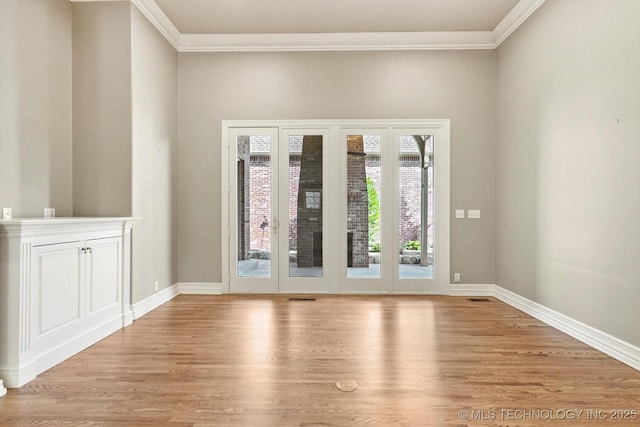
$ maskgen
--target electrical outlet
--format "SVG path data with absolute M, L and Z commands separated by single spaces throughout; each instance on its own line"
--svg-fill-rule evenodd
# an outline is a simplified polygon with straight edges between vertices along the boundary
M 154 283 L 154 290 L 156 293 L 159 289 L 159 281 L 156 280 Z
M 5 220 L 11 220 L 12 218 L 12 208 L 2 208 L 2 219 Z
M 454 282 L 460 282 L 461 278 L 461 277 L 460 273 L 454 273 Z

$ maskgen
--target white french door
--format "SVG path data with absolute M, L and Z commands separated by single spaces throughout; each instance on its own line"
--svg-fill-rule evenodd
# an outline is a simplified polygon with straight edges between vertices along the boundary
M 330 235 L 330 221 L 331 197 L 327 197 L 326 182 L 330 172 L 330 161 L 327 150 L 329 138 L 328 129 L 307 129 L 283 128 L 280 133 L 279 212 L 280 230 L 279 239 L 281 250 L 279 273 L 279 292 L 284 293 L 330 293 L 330 284 L 326 262 L 328 244 L 326 236 Z
M 228 190 L 223 196 L 223 223 L 228 239 L 223 244 L 223 265 L 228 265 L 228 274 L 223 279 L 223 290 L 233 293 L 355 293 L 439 294 L 449 292 L 449 129 L 447 120 L 397 121 L 339 121 L 223 122 L 223 136 L 229 143 L 222 149 L 228 164 L 223 164 L 222 181 Z
M 230 270 L 230 293 L 279 293 L 278 261 L 281 252 L 279 247 L 278 230 L 279 221 L 278 214 L 278 159 L 278 128 L 231 128 L 228 133 L 229 175 L 228 189 L 232 190 L 232 195 L 228 199 L 229 224 L 234 227 L 229 229 L 227 249 L 230 255 L 228 266 Z
M 394 215 L 390 213 L 393 176 L 390 158 L 387 127 L 379 128 L 342 128 L 340 134 L 340 187 L 339 192 L 341 217 L 339 246 L 340 260 L 340 293 L 372 294 L 389 293 L 393 278 L 390 243 L 393 239 L 391 219 Z M 362 211 L 366 211 L 366 218 L 362 218 Z
M 325 198 L 325 181 L 329 173 L 329 161 L 327 151 L 328 131 L 324 129 L 271 128 L 233 128 L 229 130 L 230 180 L 229 215 L 230 219 L 229 253 L 237 255 L 230 259 L 230 292 L 241 293 L 329 293 L 329 281 L 324 264 L 327 242 L 324 238 L 328 234 L 330 201 Z

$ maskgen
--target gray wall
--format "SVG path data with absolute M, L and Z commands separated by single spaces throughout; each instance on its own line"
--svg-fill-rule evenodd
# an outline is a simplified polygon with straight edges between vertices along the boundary
M 0 0 L 0 207 L 12 207 L 14 217 L 43 216 L 43 207 L 55 207 L 57 216 L 144 216 L 134 229 L 133 248 L 133 303 L 154 293 L 154 281 L 164 288 L 177 282 L 177 218 L 176 201 L 178 53 L 130 2 L 88 3 L 71 3 L 66 0 Z
M 131 173 L 132 169 L 131 150 L 132 115 L 131 96 L 131 5 L 127 2 L 92 3 L 73 3 L 73 169 L 73 211 L 75 216 L 130 216 L 132 211 Z
M 74 216 L 139 216 L 144 218 L 134 226 L 132 249 L 132 302 L 137 302 L 153 294 L 155 281 L 159 281 L 159 290 L 177 283 L 177 246 L 176 175 L 178 53 L 130 2 L 109 2 L 105 3 L 73 3 L 73 116 Z
M 640 219 L 640 45 L 640 2 L 619 0 L 555 0 L 548 1 L 497 50 L 496 69 L 497 80 L 496 149 L 496 209 L 497 213 L 496 280 L 498 285 L 633 344 L 640 345 Z
M 495 117 L 494 94 L 494 51 L 432 51 L 428 52 L 376 52 L 184 53 L 179 54 L 179 185 L 178 189 L 179 221 L 179 281 L 184 282 L 220 282 L 222 277 L 220 245 L 220 184 L 221 150 L 221 121 L 227 119 L 350 119 L 451 118 L 451 208 L 482 209 L 482 220 L 451 220 L 451 272 L 461 272 L 464 283 L 494 283 L 494 137 Z
M 142 268 L 135 268 L 133 276 L 133 302 L 138 301 L 154 293 L 154 281 L 159 281 L 159 290 L 177 283 L 177 194 L 177 119 L 178 55 L 176 51 L 140 12 L 132 6 L 131 22 L 132 140 L 131 146 L 132 160 L 132 212 L 134 216 L 140 216 L 144 219 L 135 225 L 133 255 L 134 265 L 140 264 Z
M 177 282 L 176 228 L 176 204 L 177 83 L 177 53 L 173 48 L 135 7 L 128 2 L 104 3 L 73 3 L 74 169 L 74 214 L 93 216 L 143 216 L 134 229 L 132 251 L 132 299 L 134 303 L 154 294 L 154 282 L 159 281 L 159 290 Z
M 58 216 L 69 216 L 72 212 L 72 120 L 71 87 L 71 6 L 67 0 L 1 0 L 0 5 L 0 207 L 12 207 L 14 217 L 42 217 L 44 207 L 54 207 Z

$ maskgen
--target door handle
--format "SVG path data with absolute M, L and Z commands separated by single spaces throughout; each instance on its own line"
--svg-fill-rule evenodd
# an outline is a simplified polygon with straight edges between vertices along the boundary
M 272 230 L 273 234 L 276 234 L 278 231 L 278 217 L 276 216 L 275 215 L 272 219 Z

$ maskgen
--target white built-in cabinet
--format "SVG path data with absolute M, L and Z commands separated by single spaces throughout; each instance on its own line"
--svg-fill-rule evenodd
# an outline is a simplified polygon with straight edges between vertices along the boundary
M 7 387 L 19 387 L 34 379 L 37 375 L 132 322 L 130 303 L 130 243 L 133 218 L 58 218 L 54 219 L 27 219 L 0 221 L 0 377 Z

